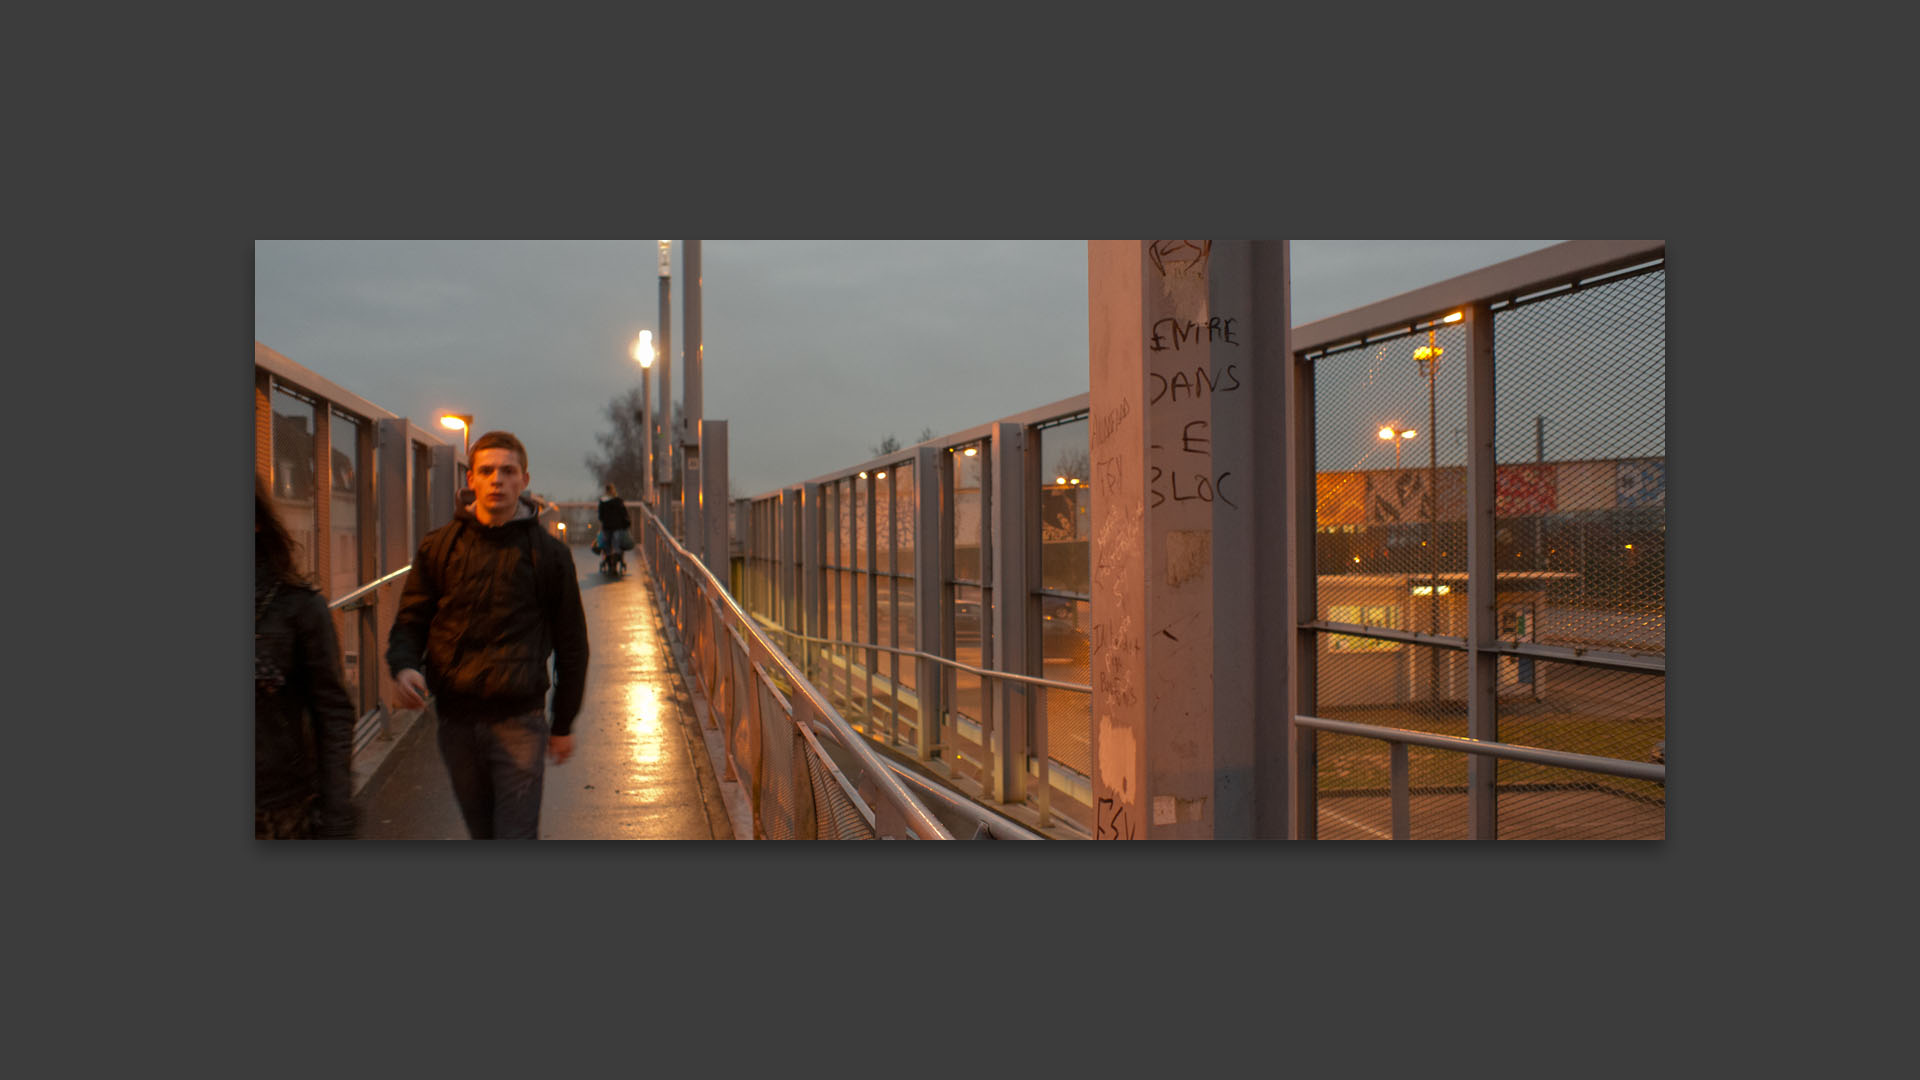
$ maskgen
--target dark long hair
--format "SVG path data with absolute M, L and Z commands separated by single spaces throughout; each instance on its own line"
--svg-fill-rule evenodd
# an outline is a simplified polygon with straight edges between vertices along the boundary
M 304 581 L 295 567 L 296 544 L 276 513 L 264 480 L 256 473 L 256 522 L 255 545 L 256 564 L 263 567 L 273 579 L 296 583 Z

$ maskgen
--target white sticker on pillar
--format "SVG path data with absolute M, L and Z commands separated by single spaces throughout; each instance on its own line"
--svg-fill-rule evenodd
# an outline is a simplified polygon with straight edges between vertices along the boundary
M 1177 819 L 1175 798 L 1170 795 L 1155 795 L 1152 801 L 1152 820 L 1154 825 L 1168 825 L 1175 824 Z

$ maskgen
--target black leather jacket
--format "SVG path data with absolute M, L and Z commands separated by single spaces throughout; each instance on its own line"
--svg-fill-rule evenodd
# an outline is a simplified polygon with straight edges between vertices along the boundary
M 342 681 L 339 648 L 331 616 L 319 591 L 301 583 L 271 582 L 257 564 L 255 591 L 255 678 L 256 806 L 273 809 L 312 799 L 318 836 L 349 837 L 354 834 L 351 764 L 355 709 Z
M 571 549 L 539 528 L 529 502 L 523 515 L 499 526 L 486 526 L 464 507 L 450 523 L 424 537 L 407 576 L 388 640 L 387 660 L 391 671 L 420 670 L 440 705 L 440 715 L 479 719 L 541 709 L 552 686 L 551 733 L 566 736 L 582 704 L 589 653 L 587 627 Z

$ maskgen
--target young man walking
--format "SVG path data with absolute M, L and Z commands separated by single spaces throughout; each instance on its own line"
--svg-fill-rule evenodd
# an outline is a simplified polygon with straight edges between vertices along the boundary
M 570 549 L 539 527 L 536 506 L 522 495 L 530 479 L 525 448 L 513 434 L 497 431 L 483 434 L 469 448 L 468 480 L 475 500 L 423 539 L 409 571 L 390 634 L 386 660 L 396 681 L 396 703 L 405 708 L 423 708 L 430 693 L 436 699 L 439 747 L 471 838 L 537 839 L 545 759 L 562 765 L 573 752 L 572 724 L 582 702 L 589 652 L 586 622 Z M 550 723 L 545 700 L 550 686 L 554 691 Z M 549 655 L 554 658 L 554 678 L 548 676 Z

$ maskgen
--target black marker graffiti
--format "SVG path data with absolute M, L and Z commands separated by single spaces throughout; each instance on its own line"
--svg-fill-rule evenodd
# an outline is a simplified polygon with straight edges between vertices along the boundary
M 1198 340 L 1204 331 L 1208 342 L 1220 341 L 1237 347 L 1240 343 L 1235 336 L 1234 324 L 1237 320 L 1232 317 L 1213 316 L 1203 325 L 1191 320 L 1182 320 L 1172 317 L 1157 319 L 1150 329 L 1149 351 L 1178 351 L 1183 347 Z
M 1099 801 L 1099 809 L 1096 815 L 1097 822 L 1096 839 L 1135 839 L 1135 829 L 1126 805 L 1117 803 L 1110 797 L 1102 797 Z
M 1204 273 L 1210 256 L 1211 240 L 1196 242 L 1189 240 L 1158 240 L 1149 245 L 1149 256 L 1156 269 L 1164 278 L 1169 272 L 1169 267 L 1178 272 Z
M 1221 393 L 1234 391 L 1242 387 L 1235 371 L 1236 365 L 1229 363 L 1217 380 L 1208 372 L 1205 365 L 1196 366 L 1190 380 L 1184 370 L 1177 372 L 1171 379 L 1156 372 L 1149 372 L 1150 379 L 1155 380 L 1155 389 L 1149 401 L 1150 405 L 1159 403 L 1164 396 L 1171 402 L 1180 401 L 1180 391 L 1185 390 L 1189 398 L 1197 399 L 1204 392 Z
M 1217 499 L 1229 507 L 1239 509 L 1238 505 L 1226 496 L 1224 480 L 1231 475 L 1231 470 L 1223 471 L 1211 478 L 1205 474 L 1167 474 L 1160 466 L 1151 466 L 1149 492 L 1152 497 L 1149 507 L 1159 507 L 1170 498 L 1176 502 L 1199 500 L 1210 504 Z M 1163 492 L 1159 484 L 1164 477 L 1168 482 L 1168 490 Z

